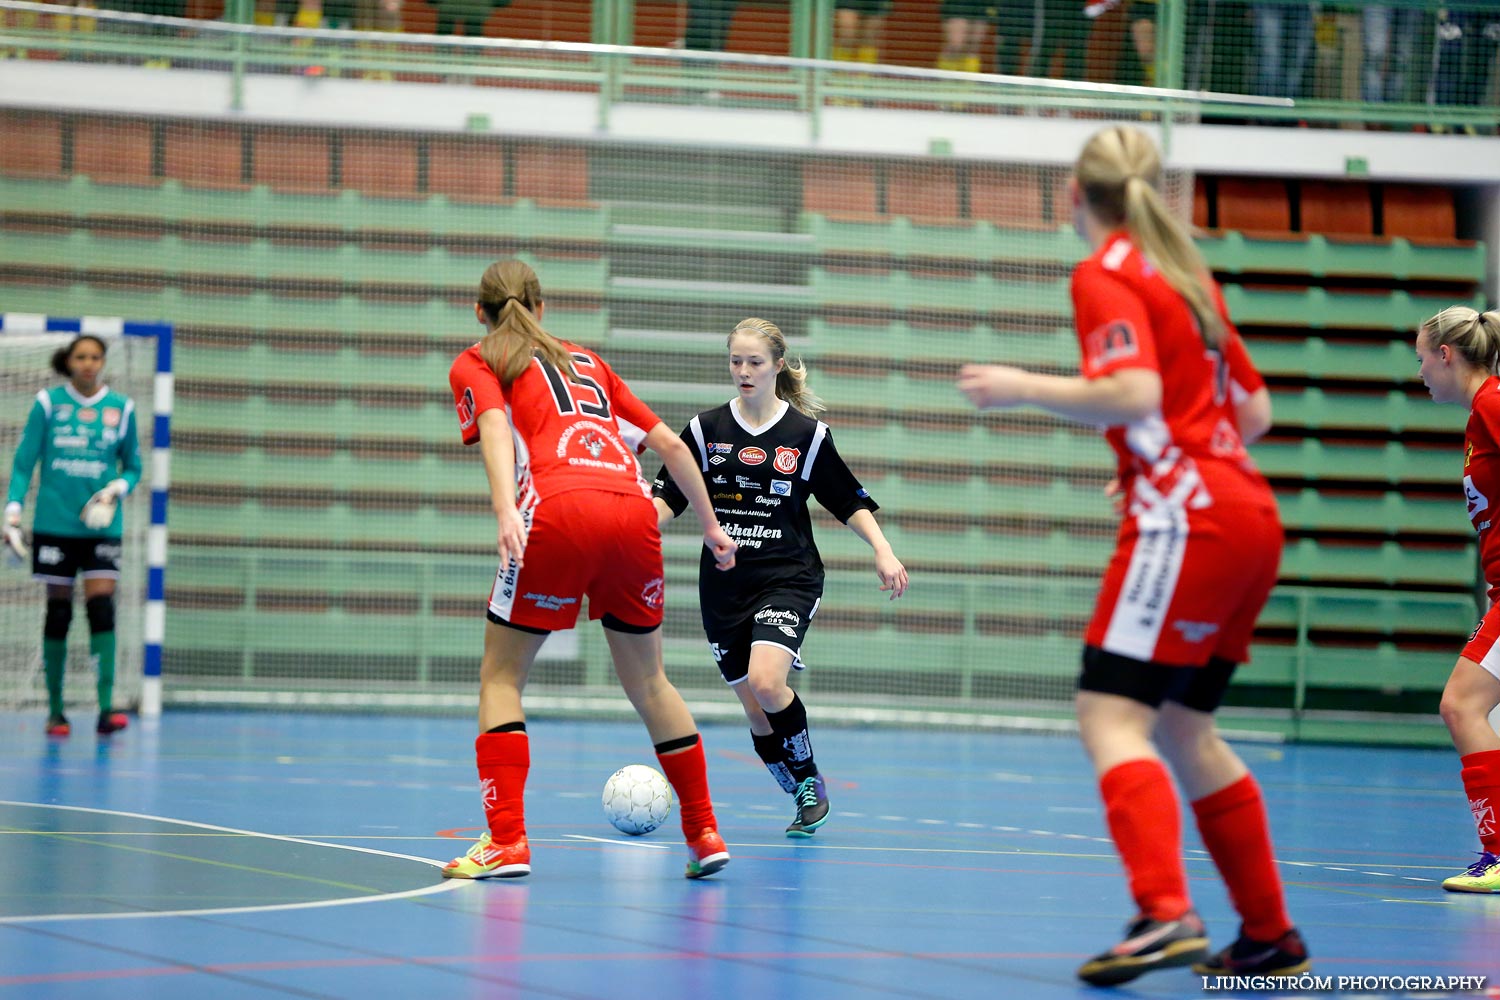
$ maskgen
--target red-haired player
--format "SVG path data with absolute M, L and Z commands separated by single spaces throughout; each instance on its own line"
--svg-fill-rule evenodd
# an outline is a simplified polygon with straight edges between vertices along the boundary
M 487 335 L 457 358 L 449 374 L 464 442 L 480 445 L 496 517 L 499 570 L 489 598 L 481 672 L 479 730 L 475 746 L 487 830 L 470 850 L 444 868 L 445 877 L 512 877 L 530 874 L 530 852 L 525 832 L 523 795 L 530 759 L 521 695 L 534 657 L 551 631 L 573 627 L 585 595 L 591 618 L 601 619 L 619 681 L 646 726 L 662 768 L 675 790 L 689 853 L 686 877 L 700 878 L 721 869 L 730 860 L 711 808 L 702 743 L 689 710 L 663 671 L 661 639 L 663 568 L 656 512 L 636 458 L 642 444 L 692 485 L 689 498 L 719 568 L 732 568 L 736 545 L 720 527 L 687 448 L 596 354 L 553 337 L 539 325 L 545 309 L 537 276 L 527 264 L 513 260 L 490 265 L 482 277 L 475 311 Z

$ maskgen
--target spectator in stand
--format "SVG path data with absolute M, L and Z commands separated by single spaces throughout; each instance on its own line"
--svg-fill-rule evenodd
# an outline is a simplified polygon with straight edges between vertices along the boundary
M 1413 58 L 1419 39 L 1430 34 L 1422 30 L 1426 14 L 1419 8 L 1383 6 L 1376 5 L 1364 8 L 1362 15 L 1362 74 L 1361 99 L 1368 103 L 1401 103 L 1414 99 L 1408 89 L 1413 63 Z
M 987 23 L 997 18 L 997 5 L 979 0 L 942 0 L 939 7 L 943 36 L 942 47 L 936 64 L 938 69 L 976 73 L 982 70 L 981 52 Z
M 1313 6 L 1305 4 L 1256 3 L 1251 5 L 1256 61 L 1254 93 L 1264 96 L 1296 99 L 1302 94 L 1304 77 L 1312 54 L 1314 41 Z
M 885 19 L 892 6 L 891 0 L 835 0 L 833 45 L 831 55 L 834 60 L 859 62 L 872 64 L 878 62 Z

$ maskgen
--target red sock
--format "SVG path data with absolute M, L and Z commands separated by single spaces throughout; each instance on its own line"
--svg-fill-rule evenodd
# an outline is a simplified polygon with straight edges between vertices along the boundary
M 486 732 L 476 738 L 475 747 L 484 811 L 492 839 L 496 845 L 510 845 L 525 835 L 523 796 L 529 768 L 529 739 L 524 731 L 498 733 Z
M 1157 759 L 1137 759 L 1115 766 L 1099 780 L 1111 834 L 1127 872 L 1131 892 L 1142 914 L 1158 920 L 1174 920 L 1190 909 L 1182 861 L 1179 808 L 1171 780 L 1163 764 Z
M 1500 808 L 1500 749 L 1469 754 L 1461 757 L 1462 768 L 1461 777 L 1483 848 L 1493 854 L 1500 855 L 1500 824 L 1497 820 L 1497 812 Z
M 706 829 L 716 829 L 717 825 L 711 802 L 706 771 L 706 763 L 701 738 L 697 738 L 692 745 L 682 749 L 657 754 L 657 758 L 677 797 L 682 828 L 687 839 L 695 838 Z
M 1228 889 L 1232 902 L 1242 919 L 1245 935 L 1257 941 L 1274 942 L 1292 928 L 1286 909 L 1279 872 L 1275 863 L 1267 818 L 1260 789 L 1253 776 L 1247 773 L 1242 779 L 1192 803 L 1200 834 Z

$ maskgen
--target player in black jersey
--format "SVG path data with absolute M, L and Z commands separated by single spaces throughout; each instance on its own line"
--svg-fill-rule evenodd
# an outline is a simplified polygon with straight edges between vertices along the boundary
M 718 667 L 744 707 L 757 753 L 784 789 L 796 798 L 796 816 L 786 832 L 789 837 L 808 837 L 829 818 L 828 795 L 812 753 L 805 707 L 787 682 L 790 670 L 804 668 L 798 653 L 822 594 L 825 573 L 813 537 L 807 503 L 810 495 L 872 547 L 881 590 L 898 599 L 908 587 L 908 576 L 872 515 L 878 507 L 838 455 L 828 426 L 815 418 L 824 405 L 808 390 L 803 366 L 786 360 L 786 339 L 775 325 L 763 319 L 745 319 L 728 338 L 729 365 L 738 396 L 727 403 L 694 416 L 681 436 L 696 458 L 721 526 L 739 545 L 735 570 L 714 572 L 711 561 L 700 565 L 700 605 L 705 632 Z M 687 508 L 687 500 L 664 468 L 654 483 L 660 523 L 664 524 Z

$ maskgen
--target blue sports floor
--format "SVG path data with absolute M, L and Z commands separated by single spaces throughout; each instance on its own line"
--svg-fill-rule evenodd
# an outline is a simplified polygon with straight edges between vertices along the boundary
M 47 741 L 39 713 L 0 717 L 0 1000 L 15 998 L 540 998 L 1043 998 L 1105 995 L 1074 980 L 1077 963 L 1114 942 L 1131 910 L 1082 753 L 1070 737 L 815 728 L 816 751 L 830 785 L 835 816 L 810 842 L 784 839 L 790 804 L 753 756 L 742 727 L 704 727 L 721 828 L 735 859 L 713 880 L 687 882 L 676 822 L 640 840 L 617 835 L 601 816 L 598 790 L 617 766 L 653 760 L 638 724 L 534 720 L 528 807 L 534 874 L 525 880 L 443 881 L 438 865 L 465 849 L 480 817 L 472 756 L 472 723 L 459 719 L 170 712 L 154 730 L 139 725 L 106 741 L 85 730 L 64 741 Z M 1500 985 L 1500 896 L 1445 895 L 1437 883 L 1469 862 L 1475 838 L 1451 752 L 1249 744 L 1240 748 L 1265 787 L 1291 908 L 1313 951 L 1315 973 L 1333 976 L 1489 976 L 1490 997 Z M 1233 937 L 1237 922 L 1188 821 L 1185 845 L 1193 892 L 1218 946 Z M 1172 969 L 1114 990 L 1120 996 L 1207 996 L 1199 976 Z M 1357 995 L 1423 995 L 1376 986 Z

